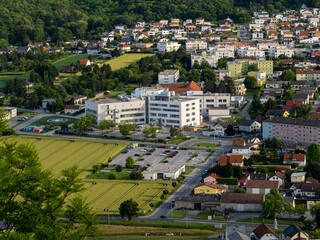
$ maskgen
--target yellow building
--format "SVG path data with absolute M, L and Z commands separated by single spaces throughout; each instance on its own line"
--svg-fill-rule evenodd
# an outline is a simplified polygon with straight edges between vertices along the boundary
M 295 172 L 297 173 L 292 173 L 291 176 L 291 182 L 305 182 L 305 178 L 306 172 Z
M 254 62 L 257 63 L 259 71 L 264 72 L 268 75 L 271 74 L 273 74 L 273 61 L 271 60 L 259 60 Z
M 249 65 L 252 64 L 248 61 L 250 60 L 244 59 L 240 59 L 236 60 L 236 62 L 242 64 L 242 73 L 245 74 L 248 72 Z
M 257 86 L 259 87 L 265 84 L 266 78 L 266 74 L 265 72 L 255 71 L 251 71 L 253 72 L 248 72 L 248 74 L 246 75 L 254 77 L 257 79 Z
M 307 209 L 310 210 L 314 205 L 319 204 L 320 204 L 320 200 L 307 200 Z
M 223 185 L 216 184 L 210 182 L 204 183 L 198 185 L 194 187 L 194 194 L 197 195 L 207 195 L 220 194 L 224 192 L 226 192 L 227 189 L 228 188 Z
M 237 62 L 228 62 L 227 65 L 227 70 L 230 70 L 230 77 L 235 78 L 240 78 L 242 74 L 242 64 Z

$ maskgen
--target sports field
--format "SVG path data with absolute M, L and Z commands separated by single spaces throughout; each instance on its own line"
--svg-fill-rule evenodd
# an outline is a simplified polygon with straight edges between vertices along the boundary
M 104 64 L 108 64 L 110 65 L 112 70 L 117 70 L 128 66 L 132 63 L 136 62 L 142 58 L 155 55 L 153 54 L 137 53 L 133 53 L 131 54 L 125 54 L 119 57 L 104 62 Z M 102 64 L 101 65 L 102 67 Z
M 1 142 L 5 141 L 9 142 L 14 141 L 20 143 L 24 141 L 34 143 L 38 152 L 39 159 L 44 169 L 52 170 L 58 178 L 62 169 L 70 167 L 77 166 L 81 171 L 80 176 L 83 180 L 86 190 L 82 193 L 87 199 L 96 214 L 106 214 L 107 208 L 111 214 L 118 214 L 118 210 L 121 203 L 126 200 L 132 198 L 139 203 L 140 213 L 147 212 L 150 208 L 149 204 L 152 203 L 155 205 L 159 202 L 164 189 L 168 189 L 170 193 L 173 188 L 170 181 L 143 181 L 92 179 L 84 179 L 90 173 L 93 165 L 103 163 L 107 163 L 109 158 L 115 156 L 129 144 L 122 142 L 110 142 L 95 140 L 90 140 L 66 138 L 60 138 L 37 136 L 13 136 L 8 137 L 1 137 Z

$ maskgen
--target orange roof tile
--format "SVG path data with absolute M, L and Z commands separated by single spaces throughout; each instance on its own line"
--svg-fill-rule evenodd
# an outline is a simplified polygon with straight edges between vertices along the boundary
M 193 81 L 191 81 L 191 82 L 187 84 L 183 83 L 173 84 L 157 84 L 156 87 L 168 88 L 170 92 L 171 91 L 175 91 L 176 94 L 179 94 L 184 93 L 190 90 L 196 91 L 200 91 L 202 90 L 200 85 L 197 83 Z
M 258 239 L 260 239 L 266 234 L 270 233 L 274 235 L 278 238 L 279 238 L 277 234 L 268 226 L 265 224 L 263 223 L 261 224 L 253 231 L 255 235 L 256 235 Z
M 239 139 L 234 139 L 232 143 L 232 146 L 245 146 L 245 140 Z
M 306 155 L 304 154 L 295 154 L 287 153 L 289 154 L 284 154 L 284 161 L 293 161 L 304 162 L 305 160 Z

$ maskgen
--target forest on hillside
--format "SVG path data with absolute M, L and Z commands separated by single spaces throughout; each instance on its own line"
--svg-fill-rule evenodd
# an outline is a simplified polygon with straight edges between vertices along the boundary
M 9 44 L 26 45 L 30 42 L 39 41 L 44 41 L 50 37 L 54 37 L 58 40 L 69 40 L 74 37 L 88 40 L 97 39 L 100 34 L 107 30 L 111 30 L 115 24 L 123 24 L 129 27 L 133 26 L 137 20 L 142 19 L 146 21 L 175 18 L 179 18 L 183 19 L 192 18 L 203 17 L 207 20 L 214 22 L 225 17 L 229 16 L 237 22 L 246 22 L 250 21 L 252 12 L 256 10 L 266 10 L 270 12 L 280 11 L 286 8 L 295 9 L 302 1 L 311 7 L 320 7 L 320 0 L 309 0 L 305 1 L 297 0 L 232 0 L 177 0 L 173 1 L 167 0 L 124 0 L 120 1 L 104 0 L 5 0 L 0 2 L 0 47 Z

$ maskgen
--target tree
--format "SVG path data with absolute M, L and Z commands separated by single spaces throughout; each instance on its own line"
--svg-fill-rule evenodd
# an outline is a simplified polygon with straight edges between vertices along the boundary
M 176 182 L 172 182 L 172 186 L 175 188 L 177 185 L 177 183 Z
M 228 161 L 228 162 L 225 166 L 224 170 L 225 174 L 225 177 L 232 177 L 233 175 L 233 168 L 232 164 Z
M 238 178 L 238 179 L 242 177 L 243 175 L 242 170 L 240 166 L 235 166 L 237 165 L 233 166 L 233 176 L 234 178 Z
M 122 166 L 121 165 L 117 165 L 116 167 L 116 171 L 119 172 L 123 171 L 122 170 Z
M 291 69 L 288 69 L 283 71 L 281 76 L 279 77 L 284 81 L 294 81 L 296 79 L 296 75 L 295 74 Z
M 134 217 L 137 217 L 138 215 L 139 208 L 138 207 L 138 203 L 131 198 L 131 199 L 125 201 L 121 203 L 120 207 L 119 208 L 120 214 L 122 218 L 127 217 L 128 217 L 128 220 L 131 220 L 133 216 Z
M 99 121 L 98 128 L 98 129 L 102 130 L 101 131 L 112 128 L 116 126 L 115 122 L 111 120 L 104 120 L 100 122 Z
M 234 189 L 234 193 L 246 193 L 246 190 L 244 188 L 236 187 L 238 188 Z
M 7 112 L 5 108 L 0 108 L 0 136 L 2 136 L 3 132 L 7 129 L 9 125 L 9 121 L 11 120 L 7 119 L 6 120 Z
M 307 210 L 305 205 L 301 204 L 297 205 L 296 205 L 293 212 L 294 212 L 295 215 L 300 216 L 300 217 L 305 215 L 305 213 Z
M 120 133 L 124 136 L 128 136 L 130 135 L 130 131 L 132 131 L 135 127 L 135 125 L 133 124 L 121 124 L 119 125 Z
M 312 207 L 310 213 L 311 211 L 311 215 L 315 218 L 315 220 L 319 228 L 320 226 L 320 204 L 318 203 L 316 204 Z
M 171 137 L 177 137 L 181 136 L 182 132 L 181 129 L 177 128 L 171 127 L 169 131 Z
M 277 189 L 271 189 L 270 193 L 269 193 L 265 196 L 265 200 L 262 205 L 262 211 L 263 213 L 267 218 L 272 217 L 272 218 L 276 216 L 277 214 L 281 213 L 283 206 L 283 199 Z
M 76 167 L 63 170 L 60 177 L 56 178 L 50 171 L 43 171 L 34 145 L 23 143 L 19 145 L 16 143 L 5 143 L 0 149 L 0 182 L 6 184 L 2 184 L 0 194 L 0 213 L 1 219 L 8 223 L 12 223 L 6 225 L 2 235 L 8 239 L 13 239 L 9 237 L 16 232 L 22 236 L 21 239 L 85 239 L 89 236 L 93 236 L 98 232 L 94 222 L 94 217 L 91 212 L 90 208 L 79 194 L 83 189 L 83 185 L 79 177 L 79 173 Z M 61 221 L 61 216 L 66 219 Z M 15 228 L 12 232 L 12 224 Z
M 286 213 L 290 215 L 290 216 L 294 213 L 294 209 L 292 203 L 288 202 L 283 204 L 283 209 L 284 213 Z
M 257 79 L 254 77 L 250 76 L 246 76 L 245 81 L 244 79 L 244 83 L 247 89 L 248 88 L 252 88 L 256 87 L 257 83 Z
M 259 71 L 259 69 L 257 64 L 250 64 L 248 67 L 248 72 L 257 71 Z
M 132 156 L 128 156 L 130 157 L 127 157 L 126 162 L 126 166 L 125 164 L 126 168 L 128 168 L 132 169 L 134 166 L 134 160 Z
M 265 146 L 268 148 L 279 148 L 283 146 L 284 146 L 284 142 L 280 140 L 275 137 L 272 138 L 268 137 L 265 142 Z
M 304 118 L 304 119 L 308 118 L 310 114 L 312 109 L 312 105 L 308 104 L 302 104 L 298 106 L 294 105 L 291 110 L 290 113 L 293 116 L 299 118 Z
M 220 58 L 218 61 L 217 68 L 220 69 L 226 69 L 227 65 L 227 60 L 228 62 L 227 57 L 222 57 L 224 58 Z
M 149 135 L 152 135 L 150 136 L 155 138 L 156 136 L 157 128 L 154 126 L 148 126 L 150 127 L 145 127 L 143 131 L 143 134 L 147 137 L 149 137 Z
M 79 131 L 80 132 L 84 132 L 86 131 L 94 124 L 96 120 L 93 116 L 89 114 L 89 115 L 82 117 L 76 121 L 73 125 L 73 127 Z
M 310 163 L 312 164 L 316 163 L 320 163 L 320 145 L 316 144 L 317 143 L 313 143 L 309 145 L 307 149 L 306 159 L 308 164 Z
M 133 180 L 137 180 L 141 179 L 141 171 L 137 170 L 138 171 L 132 171 L 130 174 L 130 179 Z

